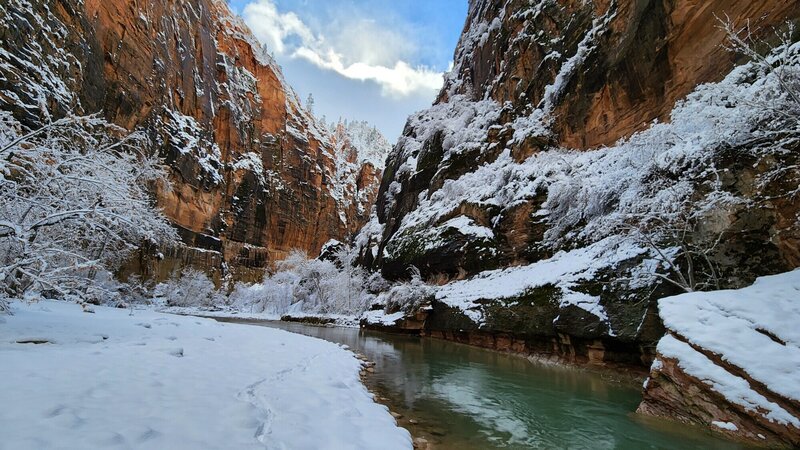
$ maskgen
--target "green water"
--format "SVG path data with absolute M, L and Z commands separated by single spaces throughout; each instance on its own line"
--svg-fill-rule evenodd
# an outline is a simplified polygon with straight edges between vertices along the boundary
M 417 437 L 422 436 L 438 449 L 725 449 L 747 448 L 715 437 L 703 429 L 644 418 L 633 414 L 641 398 L 639 388 L 634 384 L 616 382 L 598 374 L 569 368 L 541 366 L 518 356 L 502 354 L 446 341 L 365 331 L 356 329 L 311 326 L 278 322 L 256 322 L 255 324 L 274 327 L 347 345 L 376 363 L 375 373 L 368 376 L 367 384 L 392 410 L 404 415 L 398 422 Z

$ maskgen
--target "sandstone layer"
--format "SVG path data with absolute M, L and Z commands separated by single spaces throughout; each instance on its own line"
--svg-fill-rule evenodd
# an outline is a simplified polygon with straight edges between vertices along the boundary
M 370 210 L 381 174 L 375 163 L 358 160 L 358 153 L 302 107 L 272 58 L 222 0 L 180 1 L 176 0 L 112 1 L 90 0 L 26 1 L 12 0 L 0 6 L 0 107 L 14 112 L 30 128 L 66 114 L 91 114 L 101 112 L 108 120 L 131 130 L 145 131 L 151 144 L 147 151 L 160 153 L 169 166 L 172 189 L 157 189 L 158 204 L 179 230 L 187 249 L 161 251 L 167 260 L 160 261 L 157 252 L 137 259 L 125 270 L 163 277 L 189 263 L 218 274 L 229 269 L 244 277 L 259 277 L 260 270 L 295 248 L 314 254 L 331 238 L 345 239 L 362 225 Z
M 800 3 L 781 1 L 596 1 L 548 0 L 543 2 L 472 0 L 454 63 L 434 106 L 411 117 L 388 159 L 373 219 L 361 233 L 362 263 L 381 270 L 389 279 L 407 279 L 416 267 L 422 278 L 437 286 L 434 294 L 392 327 L 496 349 L 546 355 L 556 359 L 598 365 L 637 365 L 646 370 L 656 355 L 656 344 L 665 332 L 658 314 L 658 299 L 693 290 L 743 287 L 760 276 L 788 271 L 800 265 L 797 120 L 754 115 L 753 110 L 774 108 L 778 95 L 751 102 L 763 93 L 783 90 L 771 70 L 723 47 L 729 41 L 722 22 L 751 35 L 756 51 L 766 55 L 779 42 L 774 32 L 800 20 Z M 799 62 L 771 59 L 773 65 L 788 64 L 793 74 Z M 791 45 L 800 39 L 797 32 L 786 37 Z

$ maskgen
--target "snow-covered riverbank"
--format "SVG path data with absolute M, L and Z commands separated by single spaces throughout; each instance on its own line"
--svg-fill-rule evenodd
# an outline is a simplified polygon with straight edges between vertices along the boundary
M 321 313 L 317 314 L 307 313 L 301 311 L 282 315 L 261 312 L 261 313 L 238 310 L 230 307 L 224 308 L 215 307 L 207 308 L 194 306 L 190 307 L 180 307 L 158 306 L 154 309 L 162 313 L 220 319 L 232 319 L 266 321 L 278 321 L 282 320 L 289 321 L 303 322 L 307 318 L 309 323 L 330 323 L 337 326 L 351 328 L 359 328 L 361 316 L 355 315 L 331 314 L 325 314 Z
M 42 302 L 30 305 L 15 302 L 13 316 L 0 316 L 0 427 L 0 449 L 53 448 L 276 448 L 307 449 L 412 448 L 409 432 L 398 427 L 386 408 L 374 402 L 359 378 L 360 363 L 351 352 L 328 342 L 273 329 L 221 323 L 206 319 L 170 315 L 147 311 L 130 311 L 97 307 L 94 314 L 84 313 L 76 303 Z
M 741 289 L 688 293 L 659 300 L 660 314 L 668 334 L 661 339 L 657 348 L 658 355 L 651 368 L 651 375 L 645 385 L 644 400 L 638 410 L 650 414 L 671 417 L 708 426 L 733 437 L 746 439 L 764 446 L 796 448 L 800 445 L 800 330 L 797 320 L 800 315 L 800 269 L 786 273 L 758 278 L 753 285 Z

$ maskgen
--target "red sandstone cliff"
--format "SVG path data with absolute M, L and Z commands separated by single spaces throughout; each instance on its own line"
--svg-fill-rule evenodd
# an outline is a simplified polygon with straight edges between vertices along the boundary
M 165 264 L 144 256 L 131 269 L 165 273 L 188 261 L 213 269 L 221 269 L 224 264 L 243 273 L 249 268 L 262 268 L 297 247 L 314 255 L 329 238 L 343 239 L 359 228 L 369 213 L 379 182 L 380 170 L 357 159 L 358 150 L 337 143 L 331 132 L 303 108 L 272 58 L 222 0 L 135 0 L 39 0 L 31 2 L 12 0 L 0 6 L 0 108 L 12 110 L 31 127 L 50 116 L 103 112 L 109 120 L 130 129 L 144 129 L 150 138 L 153 151 L 161 152 L 169 165 L 173 189 L 158 191 L 158 203 L 178 228 L 189 249 L 169 249 Z
M 733 0 L 700 1 L 696 0 L 603 0 L 590 2 L 574 0 L 549 0 L 540 2 L 472 0 L 466 26 L 455 55 L 455 67 L 438 99 L 443 101 L 453 94 L 466 93 L 474 99 L 491 98 L 500 103 L 510 102 L 518 113 L 547 99 L 546 86 L 555 84 L 560 76 L 565 85 L 550 93 L 558 145 L 582 149 L 609 145 L 646 127 L 655 119 L 668 119 L 676 101 L 687 95 L 699 84 L 719 80 L 731 70 L 738 56 L 725 49 L 726 36 L 720 21 L 729 19 L 740 27 L 749 21 L 752 29 L 762 36 L 768 35 L 787 20 L 800 16 L 800 3 L 789 0 L 743 1 Z M 571 59 L 576 63 L 569 68 L 562 63 Z

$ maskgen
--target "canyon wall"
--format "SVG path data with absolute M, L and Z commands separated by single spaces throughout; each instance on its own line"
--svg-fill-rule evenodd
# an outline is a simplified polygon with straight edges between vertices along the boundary
M 347 134 L 337 133 L 304 109 L 272 58 L 222 0 L 151 0 L 133 1 L 111 0 L 10 0 L 0 7 L 0 108 L 11 111 L 30 128 L 64 115 L 101 113 L 111 122 L 146 134 L 151 146 L 144 151 L 160 153 L 169 167 L 170 189 L 157 189 L 158 204 L 178 229 L 185 245 L 172 249 L 153 249 L 138 256 L 124 271 L 163 278 L 190 263 L 219 275 L 228 269 L 245 278 L 258 278 L 266 266 L 297 248 L 315 255 L 329 238 L 345 239 L 361 226 L 370 213 L 380 178 L 384 155 L 374 158 L 375 149 L 353 147 Z
M 415 273 L 438 287 L 391 326 L 486 347 L 587 364 L 647 368 L 657 355 L 656 344 L 665 332 L 658 310 L 658 299 L 689 291 L 744 287 L 759 277 L 800 267 L 800 170 L 800 101 L 800 33 L 789 25 L 800 20 L 800 3 L 791 1 L 578 0 L 472 0 L 451 70 L 434 106 L 410 117 L 403 134 L 389 156 L 374 215 L 357 239 L 363 264 L 379 269 L 390 279 L 406 279 Z M 684 406 L 676 404 L 670 416 L 701 423 L 714 414 L 676 413 Z M 727 23 L 753 52 L 732 51 Z M 364 322 L 383 329 L 387 319 Z
M 668 120 L 675 102 L 690 93 L 698 84 L 721 80 L 741 57 L 727 50 L 723 21 L 729 20 L 739 28 L 748 24 L 757 37 L 766 37 L 790 19 L 796 19 L 800 9 L 796 2 L 781 0 L 753 1 L 719 0 L 700 2 L 693 0 L 604 0 L 594 1 L 546 0 L 537 2 L 474 0 L 470 2 L 466 27 L 455 53 L 455 66 L 439 96 L 439 104 L 462 93 L 473 101 L 491 99 L 507 108 L 510 117 L 523 115 L 538 107 L 546 106 L 552 118 L 551 128 L 552 143 L 573 149 L 586 149 L 609 145 L 649 126 L 654 119 Z M 537 147 L 532 141 L 527 147 Z
M 578 1 L 564 0 L 528 1 L 472 0 L 452 69 L 434 106 L 411 117 L 387 161 L 375 215 L 359 236 L 363 264 L 380 269 L 388 278 L 407 278 L 413 265 L 426 280 L 441 285 L 428 310 L 426 327 L 431 333 L 466 332 L 512 335 L 585 361 L 604 353 L 625 360 L 616 349 L 628 349 L 628 363 L 648 365 L 655 353 L 655 343 L 663 333 L 655 300 L 688 289 L 743 286 L 759 276 L 788 270 L 800 264 L 796 192 L 797 174 L 794 170 L 797 142 L 779 134 L 780 120 L 754 116 L 753 100 L 770 110 L 773 100 L 758 99 L 762 70 L 752 64 L 731 74 L 749 59 L 726 48 L 725 20 L 741 31 L 747 23 L 761 54 L 780 43 L 776 33 L 800 17 L 800 3 L 781 1 Z M 702 263 L 688 261 L 700 252 L 707 257 Z M 581 346 L 561 346 L 561 342 L 582 342 Z

